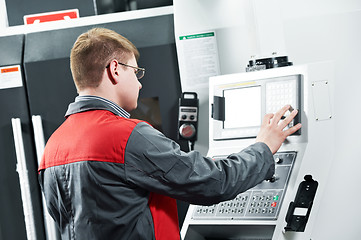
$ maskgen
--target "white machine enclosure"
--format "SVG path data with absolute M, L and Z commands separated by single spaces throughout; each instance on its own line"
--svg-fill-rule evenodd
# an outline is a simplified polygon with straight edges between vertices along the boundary
M 329 175 L 329 170 L 334 160 L 335 146 L 335 133 L 334 128 L 335 124 L 334 107 L 334 66 L 332 62 L 319 62 L 305 65 L 285 67 L 253 72 L 216 76 L 209 79 L 209 112 L 212 113 L 212 107 L 215 95 L 219 94 L 220 90 L 228 89 L 237 86 L 247 87 L 260 86 L 263 81 L 271 81 L 277 79 L 288 81 L 295 78 L 298 83 L 296 89 L 290 90 L 299 95 L 297 99 L 293 98 L 294 103 L 286 102 L 279 102 L 283 105 L 287 104 L 296 105 L 299 111 L 302 127 L 299 135 L 289 136 L 275 155 L 275 160 L 278 153 L 294 153 L 295 158 L 293 162 L 293 166 L 287 179 L 286 187 L 278 204 L 277 213 L 271 216 L 259 217 L 217 217 L 213 215 L 203 218 L 195 217 L 199 206 L 190 205 L 181 230 L 181 237 L 186 240 L 199 239 L 245 239 L 300 240 L 311 239 L 313 230 L 320 224 L 317 219 L 319 209 L 322 208 L 323 194 Z M 283 230 L 287 224 L 285 219 L 290 203 L 294 201 L 299 185 L 306 175 L 311 175 L 314 180 L 318 182 L 318 187 L 313 201 L 313 205 L 305 228 L 303 232 L 287 231 Z M 231 137 L 223 136 L 213 130 L 221 123 L 209 116 L 209 157 L 224 156 L 237 152 L 255 142 L 255 135 L 251 132 L 249 137 L 240 132 Z M 254 96 L 248 95 L 262 108 L 255 114 L 261 114 L 260 119 L 268 111 L 267 102 L 270 98 L 265 98 L 264 85 L 260 94 L 252 90 L 250 94 L 262 95 L 262 100 L 258 103 Z M 307 209 L 298 209 L 292 215 L 304 215 Z M 282 90 L 279 94 L 285 94 Z M 249 189 L 246 193 L 255 189 Z M 221 203 L 216 207 L 220 207 Z

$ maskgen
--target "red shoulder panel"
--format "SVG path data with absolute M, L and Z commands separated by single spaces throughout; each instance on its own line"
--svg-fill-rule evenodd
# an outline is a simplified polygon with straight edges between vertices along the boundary
M 93 111 L 88 111 L 71 115 L 66 120 L 53 134 L 48 141 L 46 145 L 41 163 L 39 167 L 39 170 L 54 166 L 66 164 L 81 161 L 98 161 L 109 162 L 124 163 L 124 151 L 130 135 L 136 125 L 140 122 L 139 120 L 129 119 L 117 116 L 110 112 L 105 110 L 95 110 Z

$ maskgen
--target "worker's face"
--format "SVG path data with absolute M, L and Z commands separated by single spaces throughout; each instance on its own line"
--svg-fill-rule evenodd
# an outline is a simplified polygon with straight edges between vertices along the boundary
M 119 87 L 119 94 L 121 105 L 122 108 L 129 112 L 133 110 L 137 107 L 137 102 L 139 94 L 139 92 L 142 87 L 141 83 L 138 80 L 135 73 L 136 69 L 135 69 L 131 67 L 119 66 L 121 70 L 120 69 L 120 74 L 121 84 L 117 87 Z M 138 67 L 137 63 L 134 56 L 125 64 L 136 67 Z

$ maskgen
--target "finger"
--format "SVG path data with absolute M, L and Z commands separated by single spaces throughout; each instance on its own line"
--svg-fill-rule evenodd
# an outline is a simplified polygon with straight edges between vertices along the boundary
M 290 105 L 285 105 L 285 106 L 280 109 L 280 110 L 276 112 L 272 121 L 274 124 L 278 124 L 278 123 L 282 117 L 283 117 L 290 107 Z
M 298 112 L 296 109 L 294 110 L 279 124 L 280 128 L 284 129 L 294 118 L 298 113 Z
M 299 122 L 298 124 L 284 131 L 284 133 L 286 137 L 294 133 L 299 130 L 302 126 Z
M 271 122 L 270 121 L 274 116 L 274 114 L 273 113 L 269 113 L 265 115 L 262 122 L 262 125 L 267 125 Z

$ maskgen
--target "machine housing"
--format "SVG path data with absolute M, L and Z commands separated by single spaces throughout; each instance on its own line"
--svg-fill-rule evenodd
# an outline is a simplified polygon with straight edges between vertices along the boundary
M 311 235 L 313 226 L 317 218 L 317 214 L 325 184 L 327 180 L 329 167 L 333 161 L 334 143 L 334 120 L 332 115 L 333 101 L 333 83 L 332 62 L 323 62 L 300 66 L 295 66 L 252 72 L 218 76 L 210 78 L 209 87 L 209 146 L 208 157 L 219 158 L 241 150 L 254 143 L 262 121 L 263 116 L 267 113 L 274 113 L 283 106 L 289 104 L 299 111 L 298 116 L 290 125 L 300 122 L 302 126 L 301 131 L 288 137 L 274 157 L 276 165 L 276 172 L 274 178 L 269 181 L 265 181 L 243 193 L 239 194 L 236 198 L 210 206 L 202 206 L 190 205 L 181 232 L 182 238 L 187 240 L 198 239 L 236 239 L 247 240 L 251 239 L 294 240 L 308 239 Z M 313 200 L 313 208 L 296 208 L 288 213 L 289 206 L 294 201 L 298 187 L 303 182 L 305 175 L 311 175 L 319 184 Z M 305 217 L 306 213 L 308 221 L 303 232 L 285 231 L 287 225 L 286 216 Z

